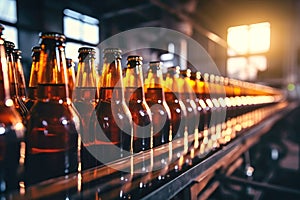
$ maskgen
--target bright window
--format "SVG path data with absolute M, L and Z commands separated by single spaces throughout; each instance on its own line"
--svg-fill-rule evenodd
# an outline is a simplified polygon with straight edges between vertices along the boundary
M 68 38 L 74 39 L 72 40 L 74 41 L 66 43 L 66 54 L 67 58 L 71 58 L 75 63 L 78 63 L 78 54 L 79 56 L 78 49 L 81 47 L 90 47 L 95 48 L 96 54 L 96 65 L 99 60 L 99 50 L 96 46 L 99 42 L 99 20 L 97 19 L 80 13 L 69 9 L 64 9 L 64 35 Z
M 14 42 L 14 43 L 17 49 L 18 46 L 18 31 L 16 27 L 14 26 L 6 25 L 5 22 L 7 22 L 10 24 L 16 24 L 17 20 L 17 15 L 16 0 L 1 0 L 0 3 L 0 20 L 4 21 L 3 25 L 4 25 L 5 28 L 3 32 L 3 37 L 8 41 Z
M 0 14 L 1 12 L 0 18 L 1 20 L 12 23 L 16 23 L 17 21 L 17 13 L 16 4 L 16 0 L 1 0 L 0 3 Z
M 258 71 L 265 71 L 267 68 L 267 59 L 265 55 L 270 49 L 270 22 L 264 22 L 255 24 L 238 26 L 228 28 L 227 41 L 229 47 L 227 51 L 228 58 L 227 63 L 227 68 L 228 76 L 244 80 L 254 80 L 257 76 Z
M 3 32 L 3 36 L 5 40 L 10 41 L 14 43 L 16 48 L 18 48 L 18 33 L 17 28 L 12 26 L 5 25 L 4 24 L 5 28 Z
M 66 37 L 96 45 L 99 43 L 99 21 L 95 18 L 89 17 L 91 16 L 84 15 L 75 11 L 69 9 L 65 9 L 64 12 L 64 33 Z

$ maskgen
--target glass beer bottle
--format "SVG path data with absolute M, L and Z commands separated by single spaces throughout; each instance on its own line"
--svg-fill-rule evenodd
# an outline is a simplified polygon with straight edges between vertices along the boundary
M 32 48 L 32 55 L 31 53 L 32 59 L 31 70 L 29 82 L 28 93 L 28 100 L 25 105 L 29 111 L 37 98 L 37 81 L 39 66 L 40 54 L 41 48 L 38 46 L 36 46 Z
M 124 97 L 123 80 L 121 68 L 121 50 L 116 48 L 108 48 L 104 50 L 104 54 L 102 72 L 98 102 L 96 106 L 96 116 L 97 122 L 95 123 L 93 118 L 91 118 L 91 128 L 90 132 L 95 133 L 95 142 L 97 153 L 96 158 L 103 163 L 106 163 L 130 155 L 132 151 L 133 134 L 132 129 L 132 116 L 125 102 Z
M 164 182 L 167 171 L 172 158 L 172 137 L 171 116 L 171 112 L 165 100 L 165 97 L 163 85 L 162 64 L 160 61 L 153 61 L 155 62 L 150 62 L 149 67 L 145 81 L 145 87 L 146 101 L 150 108 L 152 114 L 153 128 L 153 143 L 154 147 L 164 144 L 169 143 L 168 147 L 165 145 L 160 147 L 159 149 L 168 149 L 168 154 L 159 154 L 159 151 L 154 151 L 153 160 L 154 165 L 153 166 L 153 170 L 159 170 L 159 174 L 155 180 L 152 180 L 152 187 L 157 187 Z
M 7 60 L 8 64 L 8 69 L 9 81 L 11 85 L 10 90 L 10 95 L 14 102 L 14 104 L 16 108 L 23 118 L 24 119 L 25 119 L 28 112 L 28 111 L 22 100 L 19 95 L 18 87 L 19 85 L 17 81 L 17 71 L 15 65 L 13 53 L 13 50 L 15 46 L 13 42 L 5 41 L 4 43 L 5 47 Z
M 22 62 L 21 64 L 22 55 L 21 57 L 22 51 L 18 49 L 14 49 L 13 52 L 15 66 L 16 74 L 16 78 L 18 85 L 18 94 L 21 99 L 25 105 L 25 102 L 27 102 L 27 99 L 26 84 L 23 69 Z
M 179 158 L 187 152 L 187 144 L 185 141 L 187 140 L 188 132 L 187 133 L 186 119 L 187 113 L 186 108 L 180 97 L 180 90 L 178 82 L 180 72 L 180 68 L 178 67 L 171 67 L 169 68 L 168 68 L 164 83 L 165 95 L 166 101 L 168 106 L 169 106 L 171 113 L 172 138 L 173 144 L 172 146 L 173 150 L 173 155 L 175 155 L 175 158 Z
M 80 119 L 69 97 L 69 92 L 65 53 L 65 36 L 59 33 L 48 32 L 44 33 L 40 33 L 40 44 L 41 48 L 40 57 L 40 63 L 38 73 L 38 97 L 31 109 L 30 113 L 27 117 L 26 147 L 25 170 L 25 180 L 28 185 L 36 183 L 40 181 L 78 171 L 78 134 L 80 130 Z
M 171 119 L 171 112 L 165 100 L 165 96 L 163 86 L 163 80 L 161 66 L 162 64 L 159 60 L 154 62 L 150 62 L 146 80 L 145 81 L 145 85 L 146 101 L 150 108 L 152 114 L 153 128 L 153 146 L 155 147 L 168 142 L 172 140 L 172 133 L 170 121 Z
M 8 64 L 6 58 L 6 56 L 3 38 L 0 37 L 0 97 L 0 186 L 0 197 L 2 197 L 2 194 L 9 191 L 18 189 L 18 171 L 20 152 L 20 141 L 23 139 L 25 128 L 22 123 L 22 118 L 16 109 L 14 105 L 14 101 L 10 98 L 10 84 L 8 74 Z M 4 27 L 0 26 L 0 35 Z
M 205 121 L 206 109 L 205 110 L 206 105 L 204 104 L 203 106 L 203 103 L 204 85 L 203 81 L 201 81 L 201 72 L 193 72 L 191 73 L 191 77 L 190 79 L 194 81 L 193 88 L 194 94 L 195 92 L 195 97 L 194 101 L 195 101 L 197 107 L 197 111 L 198 111 L 200 116 L 199 118 L 198 131 L 200 135 L 198 136 L 201 138 L 202 133 L 204 130 L 205 125 Z
M 128 105 L 130 111 L 132 116 L 133 122 L 133 132 L 134 136 L 133 147 L 134 152 L 144 151 L 149 149 L 153 147 L 153 130 L 151 113 L 150 109 L 145 100 L 143 79 L 142 66 L 142 56 L 127 56 L 127 66 L 125 74 L 124 82 L 125 92 L 125 100 Z
M 195 141 L 197 141 L 197 143 L 199 139 L 198 130 L 199 121 L 200 117 L 199 112 L 197 112 L 197 108 L 196 104 L 194 100 L 196 98 L 192 88 L 192 82 L 190 78 L 191 76 L 191 72 L 190 68 L 185 70 L 180 70 L 181 80 L 180 79 L 181 85 L 181 94 L 180 94 L 187 111 L 187 118 L 186 118 L 188 134 L 189 136 L 189 149 L 193 148 L 192 147 L 191 144 Z
M 202 157 L 207 155 L 212 149 L 212 143 L 211 139 L 212 133 L 211 127 L 213 127 L 212 124 L 211 120 L 212 114 L 213 104 L 211 100 L 210 92 L 209 76 L 211 76 L 207 73 L 204 73 L 202 81 L 204 85 L 204 92 L 201 99 L 200 98 L 200 103 L 205 110 L 206 110 L 205 121 L 205 126 L 203 134 L 203 142 L 200 147 L 200 156 Z
M 94 133 L 89 130 L 90 120 L 91 118 L 96 119 L 95 113 L 96 101 L 95 96 L 97 88 L 96 78 L 95 59 L 95 48 L 83 47 L 78 50 L 79 54 L 78 59 L 79 57 L 78 70 L 75 85 L 74 94 L 74 104 L 76 108 L 79 113 L 82 123 L 83 130 L 85 130 L 81 133 L 82 147 L 81 146 L 82 168 L 84 169 L 89 168 L 97 165 L 97 161 L 89 153 L 87 148 L 93 148 L 94 137 Z

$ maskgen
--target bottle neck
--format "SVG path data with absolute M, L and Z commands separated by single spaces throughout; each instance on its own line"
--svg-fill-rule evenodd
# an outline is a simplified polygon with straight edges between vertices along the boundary
M 62 43 L 54 40 L 46 39 L 41 42 L 41 47 L 39 67 L 38 74 L 38 99 L 49 100 L 65 100 L 69 99 L 69 95 L 68 80 L 66 62 L 65 51 L 64 47 Z M 59 94 L 59 99 L 58 97 Z
M 95 64 L 94 59 L 89 58 L 91 59 L 84 59 L 84 60 L 79 62 L 78 65 L 78 69 L 76 82 L 75 86 L 78 87 L 97 87 L 96 78 Z
M 146 97 L 146 101 L 154 101 L 158 102 L 159 100 L 161 101 L 165 101 L 165 99 L 163 87 L 163 81 L 162 74 L 160 70 L 153 70 L 150 68 L 148 72 L 148 73 L 147 77 L 145 81 Z
M 99 100 L 105 101 L 120 102 L 124 102 L 124 94 L 122 77 L 121 68 L 121 59 L 119 58 L 115 58 L 114 60 L 108 59 L 104 56 L 104 62 L 102 72 L 100 88 L 99 95 Z
M 124 79 L 125 93 L 125 98 L 126 102 L 131 101 L 136 101 L 140 100 L 140 102 L 144 101 L 145 98 L 144 95 L 143 79 L 142 75 L 141 66 L 134 66 L 136 67 L 127 68 L 126 70 L 126 74 Z
M 136 88 L 143 87 L 143 79 L 142 75 L 141 66 L 137 66 L 132 68 L 127 68 L 126 71 L 124 79 L 124 86 L 127 87 L 131 87 Z
M 27 98 L 26 88 L 26 84 L 24 75 L 23 68 L 20 58 L 17 58 L 15 62 L 16 72 L 17 76 L 18 88 L 18 95 L 22 98 Z
M 104 62 L 103 67 L 101 82 L 101 83 L 100 87 L 104 87 L 108 88 L 113 87 L 118 87 L 123 88 L 122 78 L 121 69 L 121 60 L 119 59 L 117 59 L 110 63 L 108 62 Z
M 2 38 L 0 38 L 0 57 L 1 55 L 0 63 L 1 61 L 0 70 L 0 102 L 6 103 L 5 102 L 10 99 L 10 86 L 8 74 L 8 62 L 7 64 L 5 49 L 3 43 L 4 45 L 4 42 Z
M 8 70 L 8 75 L 10 86 L 10 95 L 12 98 L 16 98 L 18 95 L 16 72 L 16 68 L 15 68 L 13 56 L 11 51 L 6 51 L 6 55 Z
M 39 60 L 35 60 L 33 59 L 31 67 L 31 71 L 29 83 L 29 87 L 37 87 L 38 70 L 39 68 Z
M 183 84 L 183 80 L 181 79 L 176 75 L 167 74 L 165 81 L 165 92 L 181 93 L 182 92 Z
M 147 88 L 163 88 L 163 81 L 162 72 L 159 70 L 154 70 L 150 69 L 148 72 L 147 77 L 145 80 L 145 84 Z

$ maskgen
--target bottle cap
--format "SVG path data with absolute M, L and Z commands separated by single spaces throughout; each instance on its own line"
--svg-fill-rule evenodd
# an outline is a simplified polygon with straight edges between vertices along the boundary
M 65 35 L 61 34 L 62 33 L 52 32 L 40 32 L 39 37 L 42 39 L 51 39 L 58 40 L 62 42 L 65 42 L 66 39 Z
M 82 47 L 78 49 L 78 53 L 95 53 L 95 49 L 90 47 Z
M 131 55 L 127 57 L 127 61 L 141 61 L 144 59 L 140 56 L 136 55 Z
M 142 60 L 144 59 L 140 56 L 136 55 L 131 55 L 127 57 L 127 68 L 133 68 L 137 66 L 138 65 L 142 65 Z M 130 63 L 136 63 L 135 65 L 131 65 Z
M 41 48 L 39 47 L 41 46 L 34 46 L 34 48 L 33 46 L 31 50 L 32 52 L 31 57 L 35 57 L 40 55 Z
M 12 52 L 15 46 L 15 44 L 14 43 L 9 41 L 5 41 L 4 44 L 6 51 Z
M 178 66 L 171 66 L 173 67 L 169 67 L 167 71 L 167 73 L 171 75 L 180 74 L 180 67 Z
M 180 74 L 184 77 L 191 77 L 191 70 L 190 69 L 186 69 L 184 70 L 180 70 Z
M 117 53 L 121 54 L 122 53 L 121 49 L 117 48 L 107 48 L 103 50 L 103 52 L 104 54 L 109 53 Z
M 149 67 L 156 70 L 160 70 L 162 65 L 162 62 L 160 61 L 153 61 L 149 62 Z
M 78 58 L 83 58 L 83 59 L 88 55 L 92 57 L 90 58 L 95 58 L 95 56 L 96 52 L 94 48 L 88 47 L 82 47 L 78 49 L 79 54 Z
M 204 73 L 203 77 L 205 82 L 208 82 L 209 80 L 209 76 L 211 76 L 207 73 Z
M 113 54 L 115 58 L 122 58 L 121 55 L 122 52 L 121 49 L 117 48 L 107 48 L 103 50 L 103 52 L 104 56 L 108 54 Z
M 21 59 L 22 58 L 21 53 L 22 55 L 22 51 L 19 49 L 13 49 L 13 54 L 16 59 Z
M 40 52 L 41 51 L 41 47 L 39 46 L 36 46 L 32 47 L 31 51 L 34 52 Z

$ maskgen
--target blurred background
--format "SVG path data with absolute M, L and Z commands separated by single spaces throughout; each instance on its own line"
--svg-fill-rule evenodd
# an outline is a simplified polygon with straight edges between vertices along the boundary
M 300 1 L 296 0 L 175 0 L 129 0 L 125 1 L 119 0 L 100 1 L 92 0 L 63 0 L 59 1 L 47 0 L 0 0 L 0 23 L 5 25 L 4 33 L 7 40 L 13 41 L 19 49 L 23 51 L 23 63 L 26 78 L 28 82 L 31 62 L 31 48 L 38 44 L 38 34 L 42 31 L 52 31 L 64 33 L 67 37 L 66 55 L 77 62 L 78 48 L 82 46 L 89 46 L 96 47 L 102 41 L 120 32 L 140 27 L 161 27 L 173 29 L 183 33 L 194 39 L 203 46 L 217 65 L 222 75 L 249 81 L 266 84 L 285 89 L 292 98 L 296 98 L 299 79 L 300 55 L 300 40 L 298 36 L 300 31 Z M 197 52 L 190 52 L 185 41 L 170 41 L 163 45 L 170 51 L 166 52 L 154 51 L 143 51 L 143 56 L 146 61 L 161 59 L 166 67 L 181 64 L 182 68 L 186 68 L 174 54 L 186 55 L 190 58 L 197 57 Z M 129 41 L 134 48 L 136 42 L 142 42 L 155 43 L 156 37 L 152 35 L 144 36 L 133 41 Z

